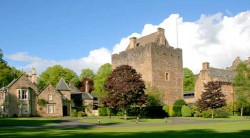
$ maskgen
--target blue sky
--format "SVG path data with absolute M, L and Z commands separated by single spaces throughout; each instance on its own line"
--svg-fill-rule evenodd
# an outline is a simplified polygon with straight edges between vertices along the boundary
M 148 33 L 144 33 L 146 24 L 150 24 L 155 26 L 159 25 L 173 14 L 179 14 L 175 16 L 180 20 L 180 24 L 182 23 L 207 24 L 201 21 L 202 15 L 207 19 L 216 15 L 212 22 L 216 21 L 220 22 L 224 21 L 224 17 L 234 17 L 243 12 L 249 11 L 250 2 L 243 0 L 235 0 L 231 1 L 225 0 L 209 0 L 204 1 L 190 0 L 175 0 L 121 0 L 0 0 L 0 47 L 4 53 L 4 58 L 10 65 L 21 69 L 28 70 L 33 66 L 39 69 L 39 73 L 45 70 L 48 65 L 61 64 L 74 70 L 79 74 L 81 68 L 91 68 L 96 71 L 101 64 L 108 61 L 108 55 L 113 53 L 115 45 L 122 45 L 121 39 L 129 36 L 134 33 L 141 35 Z M 90 51 L 94 51 L 102 48 L 106 54 L 102 55 L 103 51 L 92 54 L 92 58 L 88 58 L 91 56 Z M 106 56 L 103 62 L 96 61 L 102 57 Z M 216 62 L 215 65 L 222 67 L 226 66 Z M 98 62 L 94 66 L 91 65 L 91 62 Z M 84 62 L 89 62 L 81 64 L 79 59 Z M 234 54 L 229 60 L 235 58 Z M 245 59 L 250 54 L 246 53 Z M 248 25 L 246 33 L 249 31 Z M 96 60 L 95 56 L 100 56 Z M 73 59 L 74 63 L 71 62 Z

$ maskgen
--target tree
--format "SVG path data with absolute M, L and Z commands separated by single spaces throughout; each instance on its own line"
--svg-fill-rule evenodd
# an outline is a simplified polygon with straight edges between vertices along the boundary
M 104 64 L 99 68 L 95 77 L 94 76 L 94 80 L 95 88 L 93 92 L 98 98 L 100 100 L 105 97 L 106 93 L 106 91 L 104 87 L 104 85 L 106 82 L 108 78 L 112 71 L 112 69 L 111 64 L 107 63 L 105 64 Z
M 21 75 L 21 71 L 17 70 L 16 68 L 12 67 L 9 66 L 6 61 L 3 60 L 3 53 L 1 49 L 0 50 L 0 88 L 9 84 L 13 79 L 17 78 Z
M 88 82 L 89 91 L 87 92 L 91 93 L 94 89 L 94 83 L 92 79 L 88 78 L 84 78 L 79 84 L 79 87 L 78 87 L 80 91 L 85 92 L 86 92 L 86 82 Z
M 211 108 L 212 112 L 212 118 L 214 118 L 214 109 L 222 107 L 226 105 L 225 95 L 221 92 L 221 83 L 217 81 L 211 81 L 204 85 L 205 89 L 205 90 L 201 95 L 201 99 L 200 99 L 197 101 L 199 109 L 203 110 L 207 110 L 207 109 Z
M 52 67 L 48 67 L 40 76 L 38 84 L 39 89 L 41 89 L 46 86 L 46 85 L 50 83 L 52 86 L 56 87 L 56 85 L 62 77 L 63 78 L 64 78 L 66 82 L 73 81 L 75 82 L 73 83 L 77 83 L 78 79 L 78 77 L 75 72 L 67 68 L 64 68 L 60 65 L 56 65 Z
M 175 116 L 181 116 L 181 110 L 182 106 L 188 105 L 187 104 L 183 99 L 179 99 L 175 101 L 173 105 L 173 109 L 175 114 Z
M 193 91 L 194 89 L 195 82 L 195 78 L 193 72 L 188 68 L 183 68 L 184 76 L 183 81 L 184 91 Z
M 126 113 L 127 109 L 133 105 L 133 106 L 137 106 L 141 107 L 146 101 L 147 97 L 145 93 L 144 92 L 145 86 L 144 82 L 141 77 L 141 74 L 138 74 L 135 69 L 128 65 L 123 65 L 116 67 L 112 72 L 107 81 L 104 87 L 108 90 L 108 94 L 104 101 L 104 104 L 112 109 L 120 109 L 124 111 L 124 119 L 126 119 Z
M 250 105 L 250 70 L 245 63 L 240 63 L 237 67 L 236 69 L 237 73 L 235 77 L 233 82 L 234 90 L 236 91 L 237 101 L 238 106 L 240 106 L 241 116 L 243 116 L 243 111 L 244 107 L 246 107 Z
M 3 53 L 1 48 L 0 50 L 0 62 L 4 62 L 3 57 Z
M 163 94 L 162 96 L 162 92 L 160 92 L 158 88 L 154 86 L 146 85 L 146 87 L 145 92 L 148 96 L 146 104 L 148 106 L 160 106 L 164 103 L 162 101 Z
M 87 69 L 83 69 L 81 72 L 80 76 L 80 80 L 82 80 L 86 78 L 93 79 L 95 75 L 93 71 L 94 70 L 92 70 L 88 68 Z

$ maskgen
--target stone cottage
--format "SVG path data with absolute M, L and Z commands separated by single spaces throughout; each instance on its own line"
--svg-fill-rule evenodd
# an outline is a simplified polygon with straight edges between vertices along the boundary
M 75 100 L 76 102 L 75 96 L 77 92 L 80 96 L 78 100 L 81 100 L 84 106 L 88 107 L 89 110 L 88 115 L 98 115 L 97 109 L 96 107 L 98 103 L 97 101 L 97 97 L 87 92 L 81 92 L 75 88 L 73 84 L 68 85 L 62 77 L 55 88 L 50 84 L 46 86 L 39 92 L 35 82 L 36 77 L 30 77 L 30 75 L 24 74 L 19 77 L 20 78 L 15 79 L 7 86 L 0 89 L 0 117 L 18 117 L 39 116 L 54 117 L 69 116 L 70 114 L 71 108 L 75 106 Z
M 183 71 L 182 54 L 182 50 L 179 48 L 175 48 L 170 46 L 165 36 L 165 30 L 162 28 L 158 28 L 157 32 L 148 35 L 143 37 L 139 38 L 134 37 L 130 38 L 130 42 L 126 50 L 117 54 L 112 54 L 112 67 L 113 69 L 121 65 L 129 65 L 133 67 L 138 73 L 142 74 L 142 78 L 145 82 L 147 84 L 151 86 L 155 86 L 161 91 L 163 96 L 162 98 L 165 104 L 171 105 L 178 99 L 183 99 Z
M 224 94 L 225 94 L 227 102 L 233 102 L 235 99 L 234 92 L 232 84 L 234 78 L 237 72 L 228 70 L 210 67 L 208 62 L 206 62 L 202 64 L 202 70 L 201 70 L 195 83 L 195 99 L 196 101 L 201 98 L 201 95 L 204 90 L 204 84 L 208 83 L 210 81 L 217 81 L 221 82 L 222 86 L 221 89 Z
M 5 87 L 1 88 L 0 93 L 0 100 L 1 112 L 2 116 L 13 117 L 18 117 L 18 116 L 22 117 L 33 116 L 37 116 L 36 110 L 37 102 L 37 98 L 38 90 L 36 86 L 33 82 L 29 80 L 26 74 L 22 74 L 19 78 L 15 79 L 9 84 Z

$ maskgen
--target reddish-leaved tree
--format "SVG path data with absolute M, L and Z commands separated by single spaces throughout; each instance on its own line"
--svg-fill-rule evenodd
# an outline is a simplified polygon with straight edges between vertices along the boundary
M 217 81 L 211 81 L 204 85 L 205 89 L 205 90 L 201 95 L 201 99 L 200 99 L 197 101 L 199 109 L 203 110 L 207 110 L 209 108 L 213 109 L 212 110 L 212 118 L 214 118 L 214 109 L 219 108 L 226 105 L 225 95 L 222 93 L 221 88 L 221 83 Z
M 133 105 L 135 106 L 139 106 L 140 107 L 146 102 L 147 96 L 144 92 L 145 86 L 144 82 L 141 77 L 141 74 L 138 74 L 135 69 L 128 65 L 123 65 L 116 67 L 112 72 L 107 81 L 105 85 L 105 87 L 108 92 L 107 96 L 104 100 L 104 105 L 112 109 L 120 109 L 124 111 L 124 119 L 126 119 L 126 110 Z

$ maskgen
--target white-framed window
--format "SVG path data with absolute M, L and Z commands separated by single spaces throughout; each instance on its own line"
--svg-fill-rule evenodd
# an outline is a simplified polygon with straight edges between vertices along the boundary
M 18 98 L 21 100 L 28 100 L 29 96 L 28 98 L 28 89 L 18 89 Z
M 29 114 L 29 105 L 27 104 L 22 104 L 21 107 L 21 114 Z
M 0 113 L 3 112 L 4 112 L 4 106 L 2 104 L 0 107 Z
M 51 101 L 52 101 L 52 94 L 48 94 L 48 100 Z
M 54 107 L 55 109 L 54 105 L 47 105 L 47 112 L 50 113 L 54 113 L 54 109 L 55 111 Z

